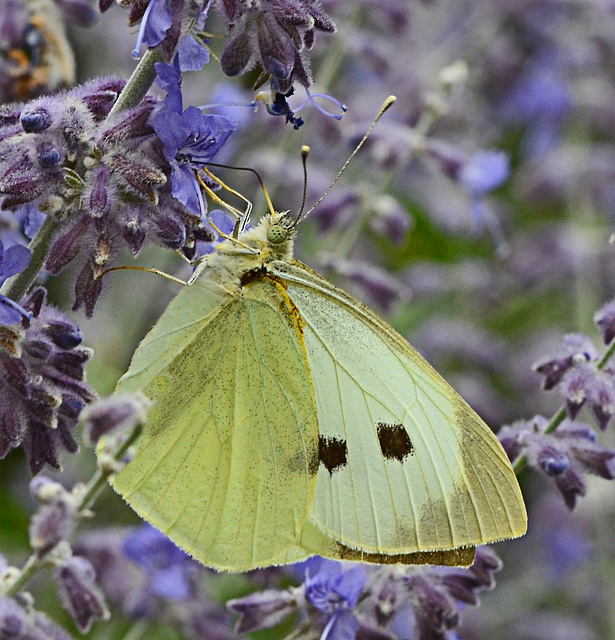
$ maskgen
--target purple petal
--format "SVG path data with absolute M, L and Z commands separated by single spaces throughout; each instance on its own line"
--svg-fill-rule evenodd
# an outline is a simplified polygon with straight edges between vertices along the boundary
M 178 564 L 167 567 L 162 570 L 153 572 L 150 578 L 150 588 L 154 594 L 170 600 L 181 601 L 187 600 L 192 594 L 191 587 L 185 573 L 185 568 L 183 564 Z
M 360 624 L 356 617 L 350 611 L 342 610 L 336 612 L 326 625 L 327 632 L 326 637 L 327 640 L 354 640 Z
M 175 198 L 189 209 L 193 213 L 201 216 L 200 203 L 198 195 L 199 186 L 193 169 L 188 163 L 175 163 L 171 177 L 172 193 Z
M 16 303 L 4 296 L 0 295 L 0 325 L 10 325 L 21 321 L 24 316 L 29 318 L 29 314 Z
M 155 68 L 157 73 L 156 82 L 167 94 L 164 103 L 169 110 L 178 114 L 182 112 L 183 104 L 181 90 L 182 80 L 179 59 L 176 57 L 171 65 L 160 62 L 155 64 Z
M 152 7 L 146 19 L 147 21 L 144 31 L 143 42 L 150 47 L 157 46 L 164 38 L 172 23 L 173 15 L 170 6 L 169 0 L 151 0 Z
M 367 579 L 367 575 L 363 567 L 357 566 L 344 572 L 341 576 L 334 590 L 345 599 L 350 610 L 355 607 L 364 585 Z
M 179 61 L 179 67 L 182 72 L 187 71 L 200 71 L 209 61 L 209 53 L 208 49 L 191 35 L 186 35 L 181 39 L 177 48 L 177 52 L 176 56 Z
M 0 268 L 0 282 L 2 282 L 11 276 L 23 271 L 29 264 L 31 255 L 29 249 L 22 245 L 17 244 L 5 249 L 2 253 L 2 249 L 0 246 L 0 257 L 1 261 Z

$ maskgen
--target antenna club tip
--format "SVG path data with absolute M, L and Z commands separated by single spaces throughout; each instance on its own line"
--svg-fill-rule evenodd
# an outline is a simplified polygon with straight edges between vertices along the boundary
M 301 147 L 301 151 L 302 155 L 307 156 L 310 152 L 310 148 L 308 145 L 304 145 Z
M 382 111 L 384 111 L 394 104 L 398 98 L 394 95 L 389 95 L 384 102 L 382 107 Z

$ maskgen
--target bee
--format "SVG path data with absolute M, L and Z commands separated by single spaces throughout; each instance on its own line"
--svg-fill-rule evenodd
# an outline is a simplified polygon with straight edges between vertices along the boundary
M 52 0 L 0 0 L 0 5 L 4 5 L 0 10 L 0 100 L 4 102 L 16 100 L 24 101 L 42 94 L 51 92 L 75 82 L 75 62 L 71 46 L 67 40 L 64 19 L 58 5 Z

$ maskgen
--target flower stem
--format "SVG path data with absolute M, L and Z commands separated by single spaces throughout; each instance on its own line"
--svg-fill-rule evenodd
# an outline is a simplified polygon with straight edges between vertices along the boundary
M 122 110 L 136 106 L 142 101 L 156 78 L 155 63 L 163 61 L 163 54 L 159 47 L 155 49 L 148 49 L 139 62 L 110 112 L 109 117 L 114 115 Z
M 14 276 L 8 279 L 2 288 L 2 294 L 15 301 L 19 302 L 26 294 L 43 268 L 51 243 L 51 239 L 59 226 L 59 222 L 51 216 L 47 216 L 36 235 L 32 240 L 29 246 L 31 253 L 31 259 L 27 268 Z
M 41 566 L 42 561 L 40 557 L 35 554 L 32 554 L 25 564 L 16 580 L 2 594 L 10 597 L 14 596 L 21 591 L 33 576 L 37 573 Z
M 107 479 L 109 474 L 104 472 L 99 468 L 87 484 L 86 489 L 77 512 L 81 513 L 90 507 L 94 502 L 100 493 L 107 485 Z M 142 432 L 143 425 L 139 424 L 133 430 L 127 438 L 118 449 L 114 455 L 114 460 L 121 460 L 124 456 L 128 449 L 138 438 Z

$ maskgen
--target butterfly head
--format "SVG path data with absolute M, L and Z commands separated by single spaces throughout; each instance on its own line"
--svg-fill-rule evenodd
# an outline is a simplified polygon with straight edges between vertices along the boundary
M 283 212 L 274 212 L 263 217 L 257 226 L 241 235 L 239 239 L 246 245 L 255 249 L 257 253 L 253 255 L 253 261 L 260 265 L 276 260 L 287 261 L 291 259 L 293 254 L 293 240 L 295 235 L 294 226 L 294 220 L 288 216 L 288 211 Z M 217 249 L 224 252 L 227 248 L 226 242 Z M 232 249 L 232 243 L 228 243 L 228 248 Z
M 277 212 L 265 218 L 267 239 L 268 243 L 274 246 L 283 244 L 294 238 L 296 221 L 290 217 L 288 211 Z

